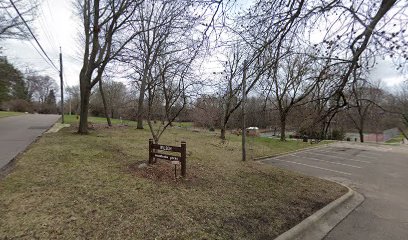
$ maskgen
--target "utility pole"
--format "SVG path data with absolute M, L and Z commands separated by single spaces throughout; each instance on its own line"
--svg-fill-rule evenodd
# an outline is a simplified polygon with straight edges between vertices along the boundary
M 62 55 L 61 46 L 60 48 L 60 57 L 59 55 L 60 61 L 60 78 L 61 94 L 61 113 L 62 119 L 61 117 L 61 121 L 64 125 L 64 101 L 63 84 L 63 70 Z
M 246 78 L 247 66 L 247 62 L 248 61 L 244 60 L 243 66 L 243 70 L 242 89 L 242 161 L 246 161 L 246 117 Z

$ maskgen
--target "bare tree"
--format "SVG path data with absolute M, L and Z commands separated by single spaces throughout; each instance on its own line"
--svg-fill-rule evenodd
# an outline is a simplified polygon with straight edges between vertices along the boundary
M 103 104 L 105 115 L 105 117 L 107 121 L 108 126 L 112 126 L 111 120 L 109 114 L 108 107 L 105 95 L 103 88 L 102 77 L 99 81 L 99 90 Z
M 127 50 L 127 52 L 124 57 L 124 61 L 131 64 L 135 72 L 134 78 L 136 78 L 139 86 L 139 91 L 137 117 L 137 129 L 143 129 L 144 98 L 149 75 L 152 70 L 154 64 L 156 64 L 158 57 L 163 54 L 168 54 L 163 52 L 164 46 L 168 40 L 170 34 L 175 31 L 175 29 L 184 26 L 177 26 L 180 22 L 182 17 L 185 17 L 185 5 L 178 1 L 147 0 L 137 9 L 137 22 L 134 23 L 133 28 L 139 28 L 142 30 L 141 34 L 136 38 L 134 40 Z
M 68 86 L 65 90 L 68 94 L 67 93 L 66 103 L 64 104 L 69 104 L 63 109 L 68 109 L 70 110 L 70 114 L 72 113 L 77 114 L 79 113 L 80 105 L 80 90 L 78 85 L 74 85 L 76 86 Z
M 314 62 L 314 58 L 307 55 L 302 55 L 289 52 L 278 62 L 277 69 L 270 69 L 265 80 L 270 86 L 271 96 L 269 96 L 271 101 L 278 110 L 280 118 L 280 137 L 281 141 L 285 141 L 286 137 L 285 133 L 286 129 L 286 124 L 289 113 L 300 103 L 309 96 L 316 86 L 320 78 L 315 75 Z
M 240 45 L 236 44 L 225 51 L 229 51 L 224 64 L 224 70 L 222 73 L 219 90 L 222 102 L 222 109 L 223 113 L 221 123 L 221 131 L 220 138 L 224 140 L 228 123 L 232 115 L 238 110 L 242 103 L 243 93 L 242 95 L 244 76 L 244 69 L 246 69 L 245 79 L 246 81 L 245 95 L 248 95 L 254 88 L 263 75 L 270 66 L 268 61 L 262 61 L 262 58 L 253 59 L 253 54 L 257 55 L 258 51 L 246 50 L 244 45 Z M 246 59 L 251 59 L 251 61 L 247 61 Z
M 0 0 L 0 40 L 5 39 L 24 39 L 31 38 L 26 27 L 24 23 L 20 17 L 16 12 L 9 0 Z M 13 2 L 19 11 L 22 16 L 26 21 L 29 25 L 33 21 L 36 14 L 37 1 L 22 0 L 14 0 Z
M 367 79 L 362 78 L 361 73 L 356 72 L 353 74 L 356 79 L 353 82 L 351 86 L 350 95 L 348 103 L 348 109 L 347 113 L 349 117 L 352 121 L 355 127 L 359 131 L 360 142 L 364 142 L 364 132 L 367 118 L 370 118 L 373 114 L 373 108 L 375 108 L 380 99 L 383 95 L 383 91 L 379 87 L 379 85 L 376 86 L 366 80 Z
M 191 75 L 191 69 L 189 65 L 176 62 L 172 67 L 171 63 L 174 62 L 169 58 L 159 60 L 152 70 L 147 84 L 147 122 L 151 133 L 155 143 L 159 142 L 160 138 L 165 131 L 176 119 L 187 105 L 188 101 L 188 95 L 189 91 L 195 82 Z M 158 123 L 154 120 L 157 120 L 162 123 Z
M 408 20 L 406 17 L 406 4 L 401 1 L 393 0 L 384 0 L 380 1 L 372 0 L 367 1 L 359 0 L 348 1 L 350 2 L 338 1 L 332 1 L 325 5 L 325 10 L 313 15 L 310 26 L 311 32 L 322 29 L 325 33 L 322 40 L 314 45 L 320 52 L 319 56 L 330 60 L 333 65 L 337 64 L 341 65 L 342 70 L 339 74 L 340 83 L 337 88 L 333 93 L 332 97 L 336 99 L 335 104 L 331 105 L 332 110 L 327 112 L 335 112 L 339 109 L 347 106 L 347 98 L 343 92 L 344 92 L 349 82 L 353 80 L 353 72 L 361 67 L 359 64 L 362 58 L 370 58 L 370 61 L 375 61 L 375 55 L 380 53 L 394 55 L 397 50 L 401 52 L 402 47 L 407 44 L 401 39 L 406 38 L 405 30 L 401 28 Z M 329 52 L 332 52 L 329 57 L 324 56 Z M 316 10 L 324 6 L 316 6 Z M 397 29 L 396 25 L 400 25 L 400 29 Z
M 83 134 L 88 133 L 88 119 L 89 101 L 91 90 L 101 79 L 105 69 L 109 62 L 116 57 L 129 42 L 141 32 L 136 30 L 129 33 L 130 23 L 137 8 L 141 3 L 140 1 L 124 0 L 115 1 L 111 0 L 102 1 L 98 0 L 87 0 L 81 1 L 77 0 L 77 7 L 82 18 L 83 27 L 83 42 L 84 46 L 83 65 L 80 74 L 81 106 L 80 113 L 81 115 L 78 133 Z
M 408 127 L 408 82 L 406 79 L 404 82 L 399 84 L 398 89 L 394 96 L 391 98 L 395 101 L 394 105 L 395 112 L 397 112 L 400 117 L 401 121 L 398 127 L 400 131 L 408 141 L 408 131 L 407 133 Z
M 126 87 L 123 83 L 110 80 L 106 75 L 103 79 L 103 87 L 101 92 L 101 88 L 99 88 L 93 92 L 91 97 L 90 104 L 91 113 L 98 116 L 103 116 L 111 121 L 111 118 L 120 118 L 124 112 L 124 111 L 127 106 L 127 102 L 132 100 L 128 99 L 129 96 Z
M 46 99 L 52 89 L 55 93 L 56 92 L 58 88 L 57 82 L 52 78 L 48 76 L 43 76 L 31 73 L 28 74 L 26 78 L 26 84 L 28 92 L 29 99 L 35 101 L 42 103 L 45 103 Z
M 404 29 L 394 29 L 390 31 L 385 31 L 385 26 L 405 26 L 407 21 L 406 14 L 406 3 L 394 0 L 383 0 L 379 3 L 374 0 L 365 1 L 361 0 L 343 1 L 338 0 L 328 1 L 270 1 L 258 0 L 245 16 L 245 22 L 238 32 L 247 43 L 259 52 L 259 55 L 272 49 L 270 56 L 277 63 L 281 57 L 282 51 L 286 43 L 298 39 L 316 48 L 316 59 L 327 59 L 331 61 L 331 65 L 341 65 L 342 70 L 339 74 L 340 84 L 336 84 L 337 90 L 332 92 L 331 98 L 335 100 L 327 113 L 330 114 L 347 105 L 347 100 L 343 92 L 347 85 L 352 79 L 352 72 L 359 67 L 359 62 L 364 52 L 371 53 L 380 52 L 399 51 L 403 55 L 402 49 L 406 43 L 402 40 L 406 34 Z M 308 37 L 319 35 L 318 30 L 325 32 L 321 40 L 316 43 L 316 39 L 308 39 Z M 408 57 L 405 53 L 404 58 Z

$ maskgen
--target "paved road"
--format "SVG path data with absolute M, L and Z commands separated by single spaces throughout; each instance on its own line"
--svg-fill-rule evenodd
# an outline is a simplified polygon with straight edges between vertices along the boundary
M 34 140 L 50 127 L 59 119 L 60 115 L 51 115 L 29 114 L 11 117 L 0 118 L 0 169 L 6 165 L 19 153 L 25 150 L 27 146 L 31 144 Z
M 316 149 L 312 149 L 296 153 L 265 160 L 264 162 L 310 175 L 344 183 L 361 193 L 365 196 L 365 201 L 327 235 L 326 240 L 396 240 L 408 240 L 408 148 L 404 146 L 392 146 L 347 143 L 343 142 Z

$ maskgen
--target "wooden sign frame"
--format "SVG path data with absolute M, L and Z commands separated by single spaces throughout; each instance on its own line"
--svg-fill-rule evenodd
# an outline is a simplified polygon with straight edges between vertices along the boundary
M 149 139 L 149 164 L 153 164 L 155 159 L 160 159 L 169 161 L 173 162 L 176 161 L 180 162 L 181 166 L 181 174 L 184 178 L 186 175 L 186 142 L 182 141 L 180 147 L 178 146 L 162 145 L 158 144 L 154 144 L 153 139 Z M 159 151 L 163 151 L 174 152 L 180 153 L 180 156 L 176 156 L 157 152 Z

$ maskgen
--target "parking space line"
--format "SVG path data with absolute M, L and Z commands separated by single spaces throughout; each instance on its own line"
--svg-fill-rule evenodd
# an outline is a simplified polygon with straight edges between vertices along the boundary
M 330 169 L 326 168 L 324 168 L 312 165 L 302 163 L 291 161 L 289 161 L 278 159 L 280 157 L 275 157 L 277 158 L 273 158 L 272 160 L 276 160 L 277 161 L 291 163 L 295 164 L 309 167 L 319 169 L 328 171 L 342 174 L 347 175 L 353 175 L 350 173 L 344 172 Z
M 318 161 L 332 164 L 340 165 L 350 167 L 357 168 L 361 168 L 363 167 L 347 164 L 341 163 L 329 161 L 316 158 L 310 157 L 301 156 L 293 154 L 291 154 L 287 156 L 301 157 L 299 158 L 309 159 L 314 161 Z
M 323 150 L 318 150 L 318 151 L 327 153 L 336 154 L 345 154 L 349 156 L 350 156 L 350 153 L 336 151 L 336 150 L 331 151 Z
M 375 156 L 364 156 L 360 155 L 360 154 L 359 152 L 356 156 L 355 154 L 355 157 L 362 158 L 364 158 L 368 160 L 374 160 L 373 157 Z
M 334 158 L 336 158 L 344 160 L 358 162 L 366 163 L 370 163 L 372 162 L 361 160 L 353 159 L 349 159 L 341 157 L 331 155 L 316 153 L 312 152 L 308 152 L 311 154 L 324 156 L 328 157 L 327 156 Z
M 351 156 L 350 155 L 349 153 L 340 152 L 332 151 L 318 150 L 318 151 L 327 153 L 336 154 L 346 154 L 347 156 Z M 351 155 L 352 157 L 359 157 L 366 158 L 368 160 L 375 160 L 371 157 L 365 156 L 360 156 L 359 153 L 356 155 Z M 332 156 L 331 154 L 330 156 Z
M 369 157 L 377 157 L 382 155 L 386 152 L 377 153 L 371 152 L 366 152 L 362 151 L 364 152 L 360 152 L 357 154 L 366 154 L 368 158 Z

